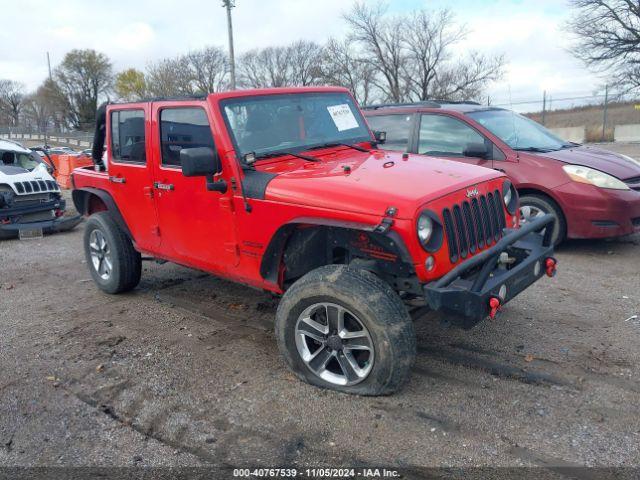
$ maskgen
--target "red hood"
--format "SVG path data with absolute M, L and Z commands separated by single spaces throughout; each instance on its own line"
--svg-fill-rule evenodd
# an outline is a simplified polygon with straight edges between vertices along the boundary
M 316 163 L 305 163 L 298 160 L 287 162 L 282 161 L 258 168 L 276 173 L 282 172 L 269 183 L 265 197 L 268 200 L 299 204 L 335 210 L 349 211 L 368 214 L 382 215 L 389 206 L 398 208 L 398 218 L 412 218 L 417 208 L 426 203 L 449 193 L 499 177 L 503 175 L 493 170 L 453 161 L 419 155 L 411 155 L 405 160 L 400 152 L 382 152 L 362 153 L 346 148 L 321 157 L 323 161 Z M 351 167 L 350 173 L 345 173 L 344 165 Z M 319 156 L 315 151 L 310 153 Z
M 593 168 L 614 176 L 623 180 L 640 176 L 640 162 L 628 159 L 621 155 L 616 153 L 595 147 L 578 146 L 573 148 L 531 155 L 546 157 L 569 164 L 577 164 Z

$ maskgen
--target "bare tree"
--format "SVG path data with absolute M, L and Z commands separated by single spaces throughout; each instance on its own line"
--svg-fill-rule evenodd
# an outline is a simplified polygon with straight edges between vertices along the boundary
M 21 113 L 25 98 L 24 85 L 19 82 L 4 79 L 6 80 L 0 80 L 0 110 L 9 120 L 12 126 L 17 126 L 20 121 L 20 113 Z
M 64 96 L 66 103 L 65 111 L 68 123 L 74 128 L 82 130 L 88 129 L 94 124 L 98 101 L 99 97 L 108 94 L 111 88 L 113 79 L 111 63 L 107 56 L 92 49 L 80 50 L 75 49 L 66 54 L 61 64 L 55 69 L 54 78 L 58 88 Z
M 407 53 L 407 60 L 404 64 L 404 72 L 410 96 L 416 100 L 426 100 L 433 94 L 434 86 L 438 81 L 438 75 L 443 63 L 448 61 L 450 56 L 449 48 L 464 38 L 464 32 L 463 27 L 454 25 L 452 12 L 446 9 L 432 14 L 424 10 L 417 12 L 413 18 L 409 20 L 404 31 L 403 45 Z
M 314 85 L 322 82 L 322 72 L 321 63 L 323 59 L 323 48 L 315 42 L 300 40 L 285 46 L 275 46 L 251 50 L 240 56 L 238 64 L 239 76 L 239 84 L 246 88 L 282 87 L 289 86 L 305 86 Z
M 229 75 L 230 69 L 229 58 L 222 48 L 213 46 L 196 51 L 192 51 L 186 55 L 186 60 L 189 67 L 189 72 L 184 74 L 190 75 L 194 90 L 203 93 L 208 93 L 215 92 L 229 88 Z
M 211 46 L 169 59 L 164 59 L 148 65 L 145 77 L 145 85 L 150 94 L 157 96 L 176 96 L 193 95 L 197 93 L 209 93 L 219 91 L 228 88 L 229 68 L 229 61 L 225 52 L 219 47 Z
M 327 84 L 347 87 L 361 105 L 367 105 L 372 99 L 374 92 L 373 80 L 375 73 L 374 67 L 368 62 L 359 56 L 348 40 L 342 40 L 330 39 L 324 49 L 324 57 L 321 63 L 322 69 L 322 81 Z
M 303 40 L 299 40 L 287 46 L 288 54 L 288 61 L 290 65 L 290 80 L 293 85 L 302 86 L 308 86 L 317 84 L 320 81 L 322 74 L 321 62 L 323 57 L 323 48 L 318 44 L 314 42 Z
M 148 90 L 152 95 L 163 97 L 185 95 L 192 95 L 195 93 L 189 72 L 189 63 L 185 56 L 171 59 L 165 59 L 149 65 L 147 68 L 146 78 Z
M 372 82 L 382 93 L 383 100 L 395 102 L 425 100 L 432 98 L 452 99 L 467 99 L 477 96 L 489 82 L 501 78 L 505 61 L 503 56 L 488 57 L 472 51 L 464 58 L 454 59 L 452 52 L 453 47 L 465 38 L 465 25 L 456 25 L 453 14 L 447 9 L 438 11 L 420 10 L 405 16 L 387 17 L 385 5 L 380 3 L 372 7 L 356 2 L 351 12 L 344 17 L 352 29 L 351 38 L 362 50 L 361 56 L 377 74 L 373 76 Z
M 246 88 L 284 87 L 292 85 L 292 80 L 291 67 L 288 61 L 289 50 L 286 47 L 278 46 L 251 50 L 240 56 L 238 68 L 239 72 L 239 84 Z
M 359 43 L 363 50 L 363 59 L 380 72 L 381 78 L 376 78 L 372 81 L 381 90 L 388 101 L 399 102 L 407 95 L 403 79 L 406 58 L 402 34 L 404 26 L 398 17 L 389 18 L 385 16 L 386 6 L 380 3 L 373 7 L 369 7 L 359 1 L 344 18 L 352 30 L 350 40 Z
M 502 77 L 504 65 L 504 56 L 489 57 L 475 52 L 471 52 L 468 59 L 452 64 L 443 66 L 438 73 L 435 83 L 429 92 L 429 96 L 421 99 L 441 99 L 461 101 L 480 97 L 487 84 Z
M 577 14 L 568 22 L 568 26 L 580 41 L 572 52 L 579 58 L 598 71 L 610 73 L 614 80 L 622 90 L 640 89 L 640 2 L 636 0 L 570 0 Z

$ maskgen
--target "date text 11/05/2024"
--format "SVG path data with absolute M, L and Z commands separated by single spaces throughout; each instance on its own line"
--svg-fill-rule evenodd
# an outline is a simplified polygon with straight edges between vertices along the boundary
M 285 468 L 262 468 L 248 469 L 233 469 L 233 477 L 280 478 L 298 478 L 302 477 L 315 478 L 399 478 L 400 474 L 396 469 L 377 468 L 307 468 L 303 469 Z

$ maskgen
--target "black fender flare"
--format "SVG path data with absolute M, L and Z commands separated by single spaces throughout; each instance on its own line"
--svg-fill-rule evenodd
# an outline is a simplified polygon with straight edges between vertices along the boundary
M 72 190 L 72 200 L 77 211 L 82 215 L 87 215 L 88 213 L 89 201 L 92 195 L 97 196 L 105 205 L 109 213 L 111 214 L 118 225 L 132 241 L 135 241 L 116 203 L 111 195 L 106 191 L 101 189 L 90 187 L 83 187 L 83 188 Z
M 312 225 L 322 227 L 340 228 L 366 232 L 373 235 L 380 235 L 388 238 L 395 247 L 401 260 L 408 264 L 412 264 L 412 258 L 402 238 L 395 232 L 391 230 L 384 233 L 380 233 L 376 232 L 377 224 L 370 224 L 355 222 L 334 220 L 325 218 L 315 217 L 298 217 L 281 226 L 272 237 L 263 255 L 260 267 L 260 273 L 262 277 L 270 283 L 277 284 L 278 280 L 280 262 L 288 240 L 293 231 L 300 225 Z

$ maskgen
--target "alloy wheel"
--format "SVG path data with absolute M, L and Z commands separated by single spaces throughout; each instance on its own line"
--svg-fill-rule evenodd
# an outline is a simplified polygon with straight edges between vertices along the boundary
M 535 219 L 544 215 L 547 213 L 538 207 L 531 205 L 522 205 L 519 210 L 520 216 L 520 223 L 524 224 Z
M 104 280 L 108 280 L 112 274 L 113 265 L 110 248 L 103 233 L 99 230 L 95 229 L 90 233 L 89 240 L 89 247 L 92 264 L 99 277 Z
M 363 381 L 370 373 L 373 365 L 375 352 L 372 339 L 367 329 L 357 316 L 343 306 L 332 303 L 316 303 L 305 309 L 298 317 L 295 328 L 295 340 L 297 349 L 303 361 L 314 374 L 331 384 L 347 386 L 354 385 Z

